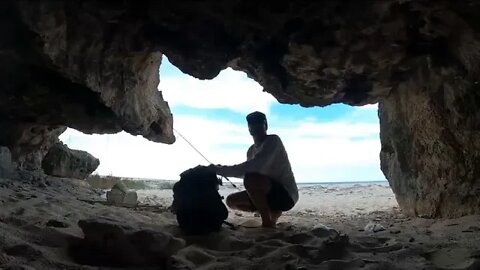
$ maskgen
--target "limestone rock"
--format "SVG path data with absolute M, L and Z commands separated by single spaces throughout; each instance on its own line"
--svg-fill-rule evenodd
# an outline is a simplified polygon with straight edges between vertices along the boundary
M 365 231 L 370 232 L 377 232 L 384 231 L 385 229 L 385 227 L 378 223 L 374 222 L 369 222 L 364 228 Z
M 35 38 L 40 38 L 39 43 L 34 45 L 46 60 L 32 59 L 18 63 L 14 67 L 22 69 L 25 64 L 32 64 L 38 73 L 33 83 L 25 85 L 22 91 L 26 101 L 18 110 L 31 108 L 32 104 L 38 108 L 48 108 L 40 114 L 32 115 L 30 121 L 39 122 L 56 122 L 88 133 L 99 132 L 115 133 L 124 130 L 134 135 L 141 135 L 156 142 L 173 143 L 172 118 L 168 105 L 157 88 L 159 81 L 159 67 L 162 55 L 145 37 L 143 23 L 130 22 L 124 25 L 114 22 L 124 13 L 113 6 L 113 11 L 106 7 L 94 7 L 94 3 L 83 5 L 72 4 L 68 1 L 60 2 L 43 1 L 35 3 L 19 3 L 16 7 L 20 12 L 21 20 Z M 92 8 L 105 15 L 100 17 L 92 16 Z M 44 94 L 31 99 L 31 95 L 39 92 Z M 68 13 L 75 10 L 77 15 L 71 18 Z M 13 89 L 19 86 L 11 80 Z M 16 80 L 24 79 L 17 75 Z M 29 73 L 23 76 L 35 76 Z M 22 32 L 27 29 L 17 29 Z M 49 97 L 56 96 L 56 100 Z
M 379 105 L 381 148 L 381 167 L 389 182 L 404 213 L 425 217 L 455 217 L 471 214 L 480 213 L 480 159 L 480 84 L 473 82 L 453 68 L 432 68 L 426 58 L 424 62 L 419 62 L 419 75 L 411 78 L 409 82 L 403 84 L 387 98 L 382 100 Z
M 21 169 L 36 170 L 41 169 L 41 162 L 49 147 L 46 140 L 52 138 L 53 144 L 58 136 L 48 135 L 57 127 L 68 126 L 89 134 L 96 133 L 116 133 L 124 130 L 134 135 L 141 135 L 150 140 L 158 142 L 171 143 L 175 141 L 172 128 L 173 121 L 170 109 L 157 88 L 159 81 L 159 67 L 162 55 L 157 48 L 147 44 L 142 37 L 142 24 L 132 23 L 126 28 L 105 18 L 90 15 L 90 7 L 82 13 L 80 7 L 67 1 L 27 3 L 4 1 L 0 3 L 0 25 L 5 26 L 0 29 L 0 35 L 5 35 L 0 46 L 0 138 L 0 144 L 9 147 L 15 160 Z M 67 14 L 73 10 L 79 15 L 74 21 Z
M 90 154 L 84 151 L 70 149 L 64 144 L 59 142 L 52 146 L 42 162 L 42 167 L 46 174 L 54 176 L 70 178 L 84 179 L 94 171 L 96 170 L 100 163 L 98 159 L 94 157 Z
M 5 128 L 11 132 L 0 132 L 0 141 L 3 141 L 11 151 L 12 159 L 16 164 L 17 168 L 21 170 L 37 171 L 41 172 L 41 164 L 43 159 L 52 145 L 59 141 L 58 137 L 67 129 L 63 126 L 48 126 L 32 124 L 17 124 L 4 124 L 1 128 Z
M 85 237 L 82 243 L 82 248 L 77 251 L 84 254 L 76 254 L 76 256 L 84 257 L 85 260 L 94 259 L 102 254 L 118 265 L 127 266 L 145 266 L 160 265 L 167 258 L 185 246 L 184 240 L 176 238 L 168 233 L 143 229 L 142 230 L 127 224 L 109 219 L 103 218 L 96 218 L 94 219 L 80 220 L 78 224 L 84 233 Z

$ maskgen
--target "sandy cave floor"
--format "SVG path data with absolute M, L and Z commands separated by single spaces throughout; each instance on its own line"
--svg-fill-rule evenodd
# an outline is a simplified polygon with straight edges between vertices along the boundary
M 0 179 L 0 269 L 115 269 L 75 263 L 69 251 L 70 239 L 83 239 L 83 233 L 77 222 L 82 219 L 104 217 L 126 224 L 168 232 L 177 237 L 185 239 L 187 245 L 170 258 L 167 264 L 162 266 L 168 269 L 480 269 L 480 216 L 468 216 L 456 219 L 440 219 L 436 220 L 406 217 L 400 211 L 388 186 L 380 185 L 354 185 L 329 187 L 317 186 L 300 188 L 301 199 L 295 208 L 280 218 L 278 229 L 247 228 L 239 227 L 233 229 L 226 227 L 217 233 L 201 237 L 189 237 L 182 234 L 176 226 L 175 216 L 167 210 L 171 200 L 171 191 L 138 191 L 141 201 L 152 206 L 133 209 L 90 202 L 102 200 L 102 194 L 88 187 L 84 182 L 70 179 L 25 177 L 20 180 Z M 229 221 L 236 224 L 257 219 L 254 215 L 230 211 Z M 365 227 L 368 223 L 377 224 L 375 229 L 385 229 L 374 233 Z M 234 191 L 224 187 L 220 192 L 224 195 Z

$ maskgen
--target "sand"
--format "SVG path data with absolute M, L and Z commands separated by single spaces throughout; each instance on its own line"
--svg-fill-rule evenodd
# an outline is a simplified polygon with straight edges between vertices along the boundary
M 104 199 L 104 194 L 89 187 L 83 181 L 50 177 L 41 181 L 24 178 L 19 180 L 0 179 L 0 269 L 116 269 L 112 267 L 80 264 L 69 251 L 73 239 L 83 239 L 84 235 L 78 224 L 79 220 L 102 217 L 117 221 L 121 224 L 149 229 L 153 231 L 165 232 L 183 241 L 185 246 L 173 254 L 165 265 L 152 265 L 150 269 L 480 269 L 480 216 L 468 216 L 457 219 L 437 220 L 405 217 L 397 206 L 394 196 L 387 185 L 375 184 L 301 187 L 300 200 L 295 207 L 280 218 L 278 228 L 274 229 L 236 227 L 232 229 L 226 226 L 219 232 L 204 236 L 185 236 L 176 225 L 175 216 L 167 210 L 171 202 L 171 191 L 138 191 L 140 200 L 151 205 L 134 209 L 95 203 Z M 248 222 L 258 222 L 259 218 L 253 214 L 230 211 L 228 220 L 236 225 Z M 221 191 L 224 196 L 236 190 L 225 186 Z

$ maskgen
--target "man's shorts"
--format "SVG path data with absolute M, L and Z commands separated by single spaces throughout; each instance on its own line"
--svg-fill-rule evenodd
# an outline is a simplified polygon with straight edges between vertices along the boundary
M 271 188 L 268 194 L 267 193 L 267 198 L 269 206 L 272 211 L 287 211 L 293 208 L 295 204 L 286 190 L 281 184 L 274 180 L 270 179 L 271 183 Z M 254 211 L 257 209 L 250 198 L 250 202 Z M 248 191 L 242 191 L 246 193 Z

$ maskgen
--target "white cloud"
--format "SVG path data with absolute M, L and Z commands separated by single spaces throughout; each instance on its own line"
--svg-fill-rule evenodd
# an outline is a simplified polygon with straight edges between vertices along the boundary
M 124 132 L 106 135 L 87 135 L 69 128 L 59 139 L 68 144 L 71 148 L 85 150 L 101 160 L 97 173 L 146 178 L 176 179 L 182 171 L 200 164 L 207 165 L 208 163 L 177 134 L 177 143 L 169 145 L 151 142 L 140 136 L 133 136 Z M 176 129 L 204 155 L 213 162 L 218 163 L 222 161 L 232 163 L 242 159 L 246 155 L 240 151 L 233 150 L 221 146 L 223 145 L 240 144 L 247 147 L 251 139 L 245 136 L 243 127 L 225 122 L 209 120 L 201 117 L 185 116 L 177 116 L 175 120 Z
M 378 103 L 374 103 L 376 104 L 370 104 L 362 106 L 355 107 L 361 110 L 378 110 Z
M 288 127 L 284 127 L 271 131 L 278 134 L 282 139 L 287 150 L 298 181 L 347 181 L 370 180 L 380 180 L 385 178 L 379 169 L 379 161 L 380 143 L 378 134 L 379 130 L 378 124 L 371 124 L 340 122 L 327 122 L 323 123 L 315 122 L 311 122 L 305 123 L 300 121 L 295 125 Z
M 342 138 L 347 139 L 353 139 L 363 137 L 368 137 L 377 136 L 379 132 L 379 125 L 375 123 L 352 123 L 339 121 L 333 122 L 328 122 L 320 123 L 312 121 L 299 120 L 294 129 L 291 129 L 293 123 L 287 124 L 289 125 L 282 128 L 297 139 L 310 139 L 333 138 L 338 139 Z
M 269 114 L 269 128 L 269 132 L 278 134 L 282 139 L 287 150 L 298 182 L 330 181 L 380 180 L 385 178 L 379 168 L 379 157 L 380 147 L 378 122 L 373 121 L 371 111 L 377 109 L 377 104 L 355 107 L 350 113 L 339 120 L 327 122 L 320 122 L 313 117 L 286 121 L 279 115 L 270 115 L 270 106 L 277 102 L 270 94 L 262 92 L 262 87 L 242 73 L 227 68 L 213 80 L 201 81 L 189 76 L 162 76 L 159 88 L 171 106 L 183 105 L 189 107 L 204 109 L 226 109 L 243 114 L 258 110 Z M 151 142 L 139 136 L 133 136 L 124 132 L 111 135 L 86 135 L 69 128 L 60 138 L 72 148 L 88 151 L 101 160 L 97 173 L 143 178 L 178 179 L 180 172 L 200 164 L 209 164 L 178 135 L 176 143 L 169 145 Z M 246 157 L 246 152 L 252 141 L 245 124 L 232 123 L 200 115 L 174 114 L 174 126 L 184 136 L 203 154 L 213 163 L 230 165 L 244 161 Z
M 161 77 L 159 88 L 163 93 L 163 97 L 171 105 L 181 105 L 203 109 L 227 109 L 244 114 L 257 110 L 268 113 L 271 104 L 277 102 L 275 98 L 268 93 L 262 91 L 263 88 L 253 80 L 248 78 L 244 73 L 234 71 L 230 67 L 221 72 L 214 80 L 199 80 L 193 77 L 187 76 L 181 76 Z
M 378 138 L 378 125 L 367 124 L 329 123 L 304 123 L 300 121 L 289 126 L 278 127 L 272 126 L 270 131 L 279 135 L 282 139 L 288 152 L 298 182 L 315 181 L 379 180 L 384 178 L 378 170 L 380 145 Z M 88 151 L 101 160 L 101 164 L 97 171 L 101 174 L 108 174 L 146 178 L 177 179 L 182 171 L 200 164 L 207 165 L 206 161 L 181 138 L 177 135 L 177 143 L 168 145 L 150 142 L 142 138 L 123 133 L 112 135 L 83 135 L 79 132 L 70 129 L 60 137 L 71 147 Z M 218 164 L 235 164 L 245 160 L 247 148 L 252 142 L 246 126 L 204 118 L 200 116 L 178 116 L 175 121 L 177 129 L 204 155 L 212 162 Z

